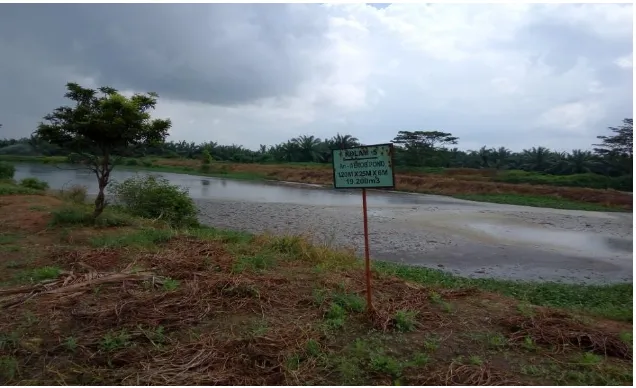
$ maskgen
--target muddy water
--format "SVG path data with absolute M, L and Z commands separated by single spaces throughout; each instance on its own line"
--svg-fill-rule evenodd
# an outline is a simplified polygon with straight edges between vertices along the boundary
M 526 280 L 545 280 L 571 282 L 602 283 L 632 281 L 633 261 L 633 214 L 557 210 L 473 202 L 438 196 L 369 192 L 369 212 L 372 258 L 436 268 L 466 276 Z M 321 242 L 334 245 L 352 247 L 361 252 L 363 242 L 360 193 L 320 189 L 301 186 L 246 182 L 192 176 L 181 174 L 158 173 L 173 183 L 187 188 L 199 206 L 201 221 L 210 225 L 259 232 L 267 231 L 280 234 L 308 232 Z M 17 166 L 16 179 L 31 176 L 47 181 L 53 189 L 80 183 L 96 193 L 95 177 L 84 171 L 61 170 L 52 166 L 23 164 Z M 134 175 L 132 171 L 114 170 L 114 180 L 122 180 Z

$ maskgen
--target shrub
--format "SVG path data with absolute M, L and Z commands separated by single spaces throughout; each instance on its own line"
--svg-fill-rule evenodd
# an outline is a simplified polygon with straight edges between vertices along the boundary
M 60 191 L 60 195 L 64 200 L 68 200 L 74 203 L 78 204 L 82 204 L 86 203 L 87 193 L 87 189 L 85 186 L 77 185 L 72 185 L 69 189 Z
M 40 180 L 36 178 L 26 178 L 20 181 L 19 185 L 23 187 L 30 188 L 36 190 L 43 191 L 48 189 L 49 187 L 48 183 Z
M 14 175 L 15 171 L 15 167 L 11 164 L 2 162 L 0 162 L 0 179 L 12 179 Z
M 130 158 L 132 159 L 126 159 L 125 164 L 127 166 L 138 166 L 139 164 L 138 160 Z
M 120 183 L 113 183 L 109 190 L 114 197 L 115 203 L 121 206 L 129 213 L 140 217 L 161 219 L 175 226 L 189 226 L 196 225 L 196 206 L 188 194 L 187 190 L 171 184 L 165 179 L 150 175 L 131 177 Z

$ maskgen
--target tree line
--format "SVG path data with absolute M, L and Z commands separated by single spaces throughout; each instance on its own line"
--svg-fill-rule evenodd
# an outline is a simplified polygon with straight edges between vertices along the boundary
M 608 176 L 632 175 L 633 157 L 633 120 L 625 118 L 621 126 L 609 128 L 609 135 L 598 135 L 599 143 L 591 150 L 574 149 L 570 152 L 557 152 L 541 146 L 532 147 L 519 152 L 513 152 L 505 147 L 496 148 L 484 146 L 477 150 L 464 151 L 454 147 L 460 139 L 449 133 L 437 131 L 400 131 L 391 141 L 396 147 L 395 161 L 397 166 L 410 168 L 431 167 L 518 170 L 558 175 L 593 173 Z M 212 160 L 245 163 L 331 163 L 331 149 L 355 147 L 362 144 L 359 139 L 351 135 L 338 134 L 328 139 L 321 139 L 312 135 L 302 135 L 275 145 L 262 145 L 255 152 L 240 145 L 223 145 L 212 141 L 200 143 L 181 141 L 169 141 L 147 146 L 134 151 L 130 156 L 135 157 L 151 156 L 156 157 L 202 159 L 207 152 Z M 40 153 L 47 155 L 65 155 L 69 153 L 60 147 L 36 138 L 0 140 L 0 154 L 29 155 Z

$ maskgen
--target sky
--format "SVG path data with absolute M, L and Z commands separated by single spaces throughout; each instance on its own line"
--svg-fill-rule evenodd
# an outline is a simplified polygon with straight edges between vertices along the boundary
M 169 140 L 237 144 L 253 149 L 305 134 L 327 139 L 337 133 L 355 135 L 365 144 L 389 142 L 401 130 L 439 130 L 459 136 L 459 149 L 505 146 L 515 151 L 540 145 L 563 151 L 591 147 L 598 135 L 608 134 L 607 126 L 619 126 L 624 118 L 633 116 L 633 21 L 631 4 L 389 4 L 359 4 L 0 4 L 0 138 L 29 136 L 48 112 L 69 102 L 63 98 L 66 82 L 77 82 L 86 87 L 111 86 L 123 92 L 158 92 L 159 102 L 154 115 L 173 120 Z

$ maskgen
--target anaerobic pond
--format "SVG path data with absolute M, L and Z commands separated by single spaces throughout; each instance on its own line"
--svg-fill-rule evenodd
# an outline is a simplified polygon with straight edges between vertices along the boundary
M 631 282 L 633 266 L 633 214 L 627 213 L 583 212 L 474 202 L 439 196 L 369 191 L 369 222 L 372 258 L 435 268 L 461 275 L 475 277 L 492 277 L 515 280 L 541 280 L 594 283 Z M 238 181 L 181 174 L 151 172 L 164 177 L 174 184 L 187 188 L 199 207 L 201 221 L 209 225 L 252 232 L 307 233 L 331 244 L 362 250 L 361 198 L 359 190 L 347 191 L 263 182 Z M 97 182 L 93 174 L 85 170 L 76 170 L 71 167 L 34 164 L 17 164 L 15 178 L 35 177 L 48 182 L 51 188 L 59 189 L 76 184 L 85 185 L 92 194 L 97 193 Z M 119 182 L 138 173 L 115 168 L 111 178 Z

